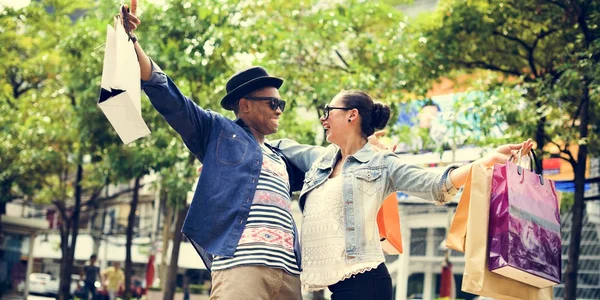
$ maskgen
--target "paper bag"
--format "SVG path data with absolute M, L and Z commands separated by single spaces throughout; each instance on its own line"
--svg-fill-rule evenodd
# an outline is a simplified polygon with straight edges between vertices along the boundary
M 467 227 L 467 222 L 469 210 L 470 200 L 470 191 L 471 187 L 468 183 L 469 179 L 467 179 L 467 183 L 464 187 L 452 222 L 446 238 L 446 247 L 460 252 L 465 252 L 465 243 Z
M 127 144 L 149 134 L 150 132 L 141 115 L 141 92 L 140 69 L 136 53 L 133 45 L 124 29 L 119 17 L 115 17 L 114 22 L 114 26 L 108 25 L 107 30 L 100 95 L 98 105 L 113 127 L 123 142 Z
M 493 169 L 485 167 L 479 164 L 473 164 L 468 177 L 459 205 L 467 209 L 466 231 L 464 248 L 465 252 L 465 265 L 462 284 L 462 290 L 466 292 L 496 299 L 528 299 L 549 300 L 553 299 L 553 291 L 551 287 L 541 289 L 491 272 L 487 267 L 488 247 L 488 223 L 490 203 L 491 184 Z
M 489 247 L 488 266 L 490 271 L 540 288 L 556 285 L 561 282 L 561 251 L 560 214 L 557 194 L 553 182 L 532 171 L 521 168 L 509 160 L 506 164 L 494 166 L 490 207 L 489 214 Z
M 386 254 L 399 254 L 403 253 L 402 240 L 398 207 L 397 193 L 394 192 L 387 197 L 383 202 L 377 214 L 377 221 L 380 237 L 381 244 L 382 248 Z

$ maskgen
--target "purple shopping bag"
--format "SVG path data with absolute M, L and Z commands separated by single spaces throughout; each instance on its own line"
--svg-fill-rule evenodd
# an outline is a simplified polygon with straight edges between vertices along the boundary
M 489 247 L 488 266 L 490 271 L 530 285 L 542 288 L 552 286 L 561 282 L 561 242 L 559 202 L 553 181 L 543 178 L 539 169 L 537 173 L 524 169 L 509 160 L 505 165 L 496 164 L 494 167 L 489 218 Z

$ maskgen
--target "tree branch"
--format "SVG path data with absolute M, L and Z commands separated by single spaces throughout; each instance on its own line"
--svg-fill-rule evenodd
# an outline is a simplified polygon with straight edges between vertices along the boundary
M 92 203 L 96 202 L 96 200 L 100 194 L 104 186 L 100 186 L 95 190 L 89 198 L 87 202 L 88 203 Z
M 451 60 L 452 63 L 459 64 L 463 65 L 468 68 L 479 68 L 502 72 L 508 74 L 519 76 L 523 75 L 520 71 L 516 70 L 504 69 L 495 65 L 486 62 L 480 61 L 474 61 L 470 62 L 455 60 L 453 61 Z
M 534 40 L 530 52 L 529 50 L 528 60 L 530 67 L 532 70 L 532 72 L 535 76 L 536 77 L 540 76 L 535 65 L 534 51 L 538 44 L 540 40 L 544 38 L 557 31 L 556 29 L 552 29 L 547 31 L 542 31 L 539 36 L 537 36 Z
M 71 93 L 70 92 L 69 97 L 71 101 L 71 103 L 73 107 L 77 107 L 77 103 L 76 98 L 74 94 L 75 93 Z
M 568 155 L 568 158 L 567 158 L 560 156 L 560 158 L 574 165 L 577 163 L 574 158 L 571 152 L 567 149 L 568 144 L 565 143 L 565 145 L 563 149 L 561 149 L 560 145 L 557 143 L 548 138 L 547 140 L 558 148 L 561 153 L 564 153 Z
M 577 15 L 577 21 L 584 35 L 585 39 L 585 44 L 588 48 L 589 47 L 595 38 L 593 32 L 591 31 L 590 30 L 586 20 L 587 5 L 583 8 L 576 3 L 576 1 L 572 1 L 573 9 L 576 11 Z
M 536 37 L 533 42 L 533 47 L 531 48 L 535 48 L 540 40 L 558 31 L 557 29 L 550 29 L 552 30 L 545 31 L 541 31 L 539 36 Z
M 23 94 L 32 89 L 33 89 L 33 86 L 29 86 L 20 90 L 15 90 L 13 94 L 15 98 L 17 98 L 21 96 Z
M 130 189 L 123 190 L 116 193 L 110 196 L 96 199 L 97 202 L 101 202 L 114 199 L 124 194 L 132 192 L 135 189 L 133 188 L 128 188 Z M 139 188 L 140 187 L 141 188 L 145 186 L 145 182 L 144 184 L 140 184 Z M 88 203 L 85 204 L 88 205 Z
M 545 0 L 545 2 L 552 4 L 553 4 L 560 7 L 561 8 L 566 10 L 567 9 L 568 9 L 566 5 L 562 3 L 558 2 L 560 1 L 549 0 Z
M 551 71 L 548 73 L 552 76 L 553 82 L 554 83 L 556 83 L 560 77 L 561 77 L 564 72 L 565 71 L 559 71 L 552 68 L 548 68 L 553 71 Z
M 579 105 L 578 106 L 574 116 L 573 115 L 573 119 L 571 127 L 574 127 L 576 121 L 579 116 L 583 103 L 584 100 L 583 97 Z
M 14 103 L 11 103 L 13 102 L 9 100 L 11 99 L 6 98 L 5 99 L 7 103 L 11 109 L 16 109 L 16 107 Z
M 530 46 L 524 41 L 514 36 L 506 35 L 494 30 L 492 33 L 493 35 L 505 38 L 512 41 L 516 42 L 524 47 L 527 51 L 532 52 L 533 50 L 531 46 Z
M 68 220 L 69 219 L 67 215 L 66 214 L 67 209 L 64 203 L 60 201 L 56 200 L 52 201 L 52 202 L 57 208 L 60 214 L 62 219 L 63 219 L 63 223 L 66 223 Z
M 516 50 L 516 53 L 511 53 L 506 51 L 502 51 L 498 49 L 490 49 L 489 52 L 494 53 L 505 56 L 510 57 L 516 57 L 520 58 L 524 60 L 528 60 L 528 56 L 523 55 L 517 52 Z
M 337 55 L 346 67 L 346 68 L 350 69 L 351 67 L 349 65 L 339 52 L 338 50 L 335 50 L 336 55 Z
M 305 67 L 308 65 L 314 65 L 337 70 L 340 70 L 350 74 L 355 74 L 355 71 L 346 69 L 340 66 L 336 65 L 330 65 L 317 62 L 308 63 L 305 61 L 297 60 L 293 62 L 282 62 L 283 64 L 287 64 L 300 65 Z
M 87 206 L 91 205 L 95 202 L 100 202 L 117 198 L 122 195 L 132 192 L 135 189 L 131 188 L 120 191 L 110 196 L 101 198 L 97 198 L 101 192 L 104 187 L 101 187 L 94 191 L 94 192 L 90 197 L 88 201 L 82 204 L 82 206 Z M 67 219 L 66 211 L 73 208 L 74 206 L 67 207 L 63 201 L 55 200 L 51 202 L 58 208 L 58 209 L 63 219 Z M 140 188 L 144 187 L 145 183 L 144 184 L 140 184 Z

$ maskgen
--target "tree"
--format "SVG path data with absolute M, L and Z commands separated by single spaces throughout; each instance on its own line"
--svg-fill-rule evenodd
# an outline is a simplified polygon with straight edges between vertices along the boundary
M 155 129 L 151 136 L 140 139 L 128 145 L 117 144 L 110 148 L 109 153 L 105 159 L 108 166 L 110 182 L 122 182 L 133 181 L 133 192 L 128 219 L 126 234 L 125 285 L 125 298 L 129 299 L 131 296 L 130 286 L 132 274 L 132 269 L 131 250 L 135 233 L 137 207 L 139 200 L 139 191 L 142 179 L 152 171 L 159 173 L 168 166 L 181 162 L 182 158 L 192 157 L 188 152 L 184 152 L 181 144 L 175 143 L 175 138 L 173 133 L 165 127 Z M 152 116 L 150 107 L 146 107 L 147 116 Z M 150 117 L 146 120 L 159 119 L 154 116 L 154 118 Z M 187 169 L 194 169 L 191 164 Z M 157 115 L 155 111 L 153 115 Z M 189 185 L 191 189 L 191 182 Z
M 460 71 L 489 70 L 501 75 L 503 80 L 489 83 L 490 88 L 502 86 L 522 88 L 521 106 L 517 108 L 515 99 L 507 99 L 498 103 L 489 103 L 488 107 L 505 116 L 514 138 L 534 136 L 540 153 L 546 143 L 553 143 L 560 149 L 561 157 L 570 163 L 575 171 L 575 199 L 573 209 L 573 221 L 565 283 L 566 287 L 565 298 L 572 299 L 576 297 L 578 254 L 579 250 L 584 207 L 584 194 L 585 172 L 589 145 L 597 145 L 598 135 L 589 131 L 597 132 L 598 124 L 590 122 L 598 113 L 598 60 L 600 56 L 598 23 L 600 6 L 594 1 L 561 1 L 540 0 L 532 1 L 443 1 L 435 15 L 414 26 L 413 34 L 418 38 L 413 49 L 416 59 L 410 62 L 423 71 L 414 74 L 433 79 Z M 577 157 L 571 153 L 569 146 L 575 144 L 579 147 Z
M 186 203 L 187 193 L 191 190 L 193 181 L 195 178 L 195 168 L 190 168 L 192 158 L 189 161 L 176 164 L 166 170 L 171 171 L 164 173 L 162 180 L 169 205 L 174 208 L 176 213 L 175 220 L 175 226 L 172 239 L 173 245 L 164 289 L 163 300 L 173 299 L 176 289 L 179 253 L 180 247 L 183 237 L 182 231 L 184 220 L 188 211 L 188 207 Z M 168 240 L 165 243 L 163 240 L 163 248 L 165 252 L 169 245 Z
M 44 39 L 37 36 L 38 31 L 45 32 L 44 25 L 52 21 L 50 17 L 45 16 L 40 6 L 33 6 L 26 9 L 15 10 L 7 7 L 0 12 L 0 23 L 4 33 L 0 35 L 0 41 L 3 46 L 0 50 L 0 55 L 4 58 L 0 64 L 0 107 L 3 112 L 12 112 L 0 115 L 0 129 L 4 138 L 0 146 L 0 218 L 5 212 L 6 203 L 15 199 L 26 198 L 33 195 L 33 191 L 40 188 L 42 175 L 52 166 L 48 156 L 52 156 L 52 150 L 45 147 L 30 147 L 27 141 L 36 140 L 33 138 L 23 142 L 22 138 L 38 137 L 42 136 L 46 125 L 50 120 L 38 115 L 37 122 L 26 122 L 31 116 L 35 116 L 35 111 L 31 111 L 33 105 L 31 99 L 38 96 L 37 91 L 47 82 L 53 79 L 51 70 L 55 69 L 58 59 L 58 53 L 52 50 L 52 43 L 44 43 Z
M 43 1 L 34 3 L 19 11 L 4 10 L 1 17 L 11 30 L 2 35 L 2 40 L 8 38 L 7 47 L 3 47 L 7 59 L 2 71 L 8 77 L 2 81 L 4 95 L 2 104 L 11 111 L 15 112 L 12 117 L 7 117 L 3 126 L 9 133 L 9 141 L 3 144 L 3 161 L 7 166 L 3 171 L 4 203 L 18 197 L 28 198 L 34 201 L 55 203 L 61 214 L 61 250 L 64 258 L 61 263 L 61 298 L 69 294 L 70 274 L 79 223 L 80 207 L 84 193 L 95 199 L 99 194 L 99 188 L 92 182 L 84 182 L 83 178 L 86 171 L 83 154 L 80 150 L 76 126 L 76 99 L 67 95 L 60 81 L 59 69 L 65 65 L 61 53 L 56 47 L 72 24 L 71 16 L 79 9 L 88 7 L 84 1 Z M 72 196 L 75 200 L 72 208 L 68 201 Z M 47 114 L 50 110 L 61 114 Z M 14 136 L 16 143 L 10 142 Z
M 318 124 L 317 120 L 322 115 L 324 106 L 341 90 L 356 89 L 367 91 L 376 99 L 389 104 L 393 104 L 406 100 L 409 74 L 396 66 L 403 55 L 403 48 L 408 42 L 401 13 L 383 3 L 368 1 L 345 1 L 337 3 L 327 3 L 320 1 L 288 1 L 276 7 L 266 4 L 253 14 L 257 18 L 254 30 L 247 43 L 255 46 L 255 57 L 264 57 L 256 61 L 266 64 L 277 74 L 287 80 L 282 89 L 284 97 L 291 99 L 290 106 L 303 108 L 315 113 L 313 124 Z M 287 32 L 288 28 L 292 28 L 294 32 Z M 289 115 L 283 114 L 284 120 Z

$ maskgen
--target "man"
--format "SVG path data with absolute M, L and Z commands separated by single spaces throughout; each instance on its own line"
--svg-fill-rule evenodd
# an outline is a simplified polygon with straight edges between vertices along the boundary
M 284 159 L 278 150 L 265 143 L 265 136 L 275 133 L 278 129 L 280 116 L 285 108 L 285 101 L 281 100 L 278 90 L 284 80 L 269 75 L 263 67 L 255 67 L 235 73 L 226 84 L 227 95 L 221 100 L 221 107 L 233 111 L 238 119 L 234 122 L 218 114 L 201 108 L 183 94 L 155 63 L 150 60 L 136 40 L 135 44 L 141 71 L 142 87 L 155 108 L 180 135 L 188 148 L 203 164 L 203 169 L 187 216 L 182 231 L 192 243 L 212 274 L 211 299 L 301 299 L 300 274 L 300 251 L 297 230 L 291 214 L 291 190 L 300 190 L 304 175 Z M 140 23 L 133 10 L 126 15 L 130 29 L 136 28 Z M 131 8 L 136 7 L 134 0 Z
M 93 300 L 97 299 L 96 298 L 96 288 L 95 283 L 97 279 L 101 279 L 100 272 L 100 268 L 94 264 L 97 262 L 97 254 L 92 254 L 89 259 L 89 263 L 83 267 L 84 285 L 84 290 L 85 300 L 89 299 L 89 295 L 91 294 Z
M 105 289 L 106 289 L 109 295 L 109 299 L 112 300 L 116 299 L 117 291 L 123 286 L 125 279 L 124 273 L 120 267 L 120 262 L 113 262 L 111 267 L 106 268 L 102 273 L 103 281 L 105 285 Z

